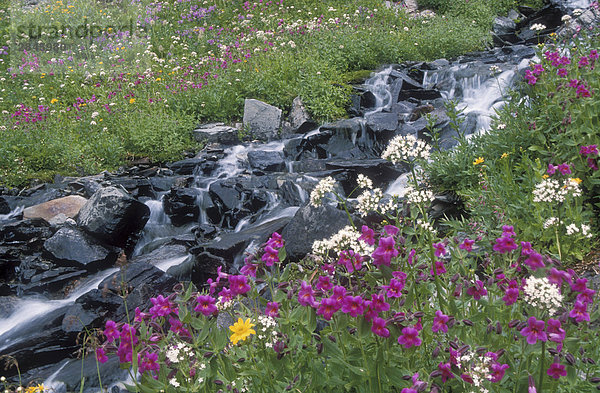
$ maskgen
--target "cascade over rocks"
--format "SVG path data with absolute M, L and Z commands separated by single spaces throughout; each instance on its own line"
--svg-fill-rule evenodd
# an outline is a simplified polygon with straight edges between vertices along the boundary
M 133 235 L 137 234 L 144 226 L 148 220 L 150 212 L 148 207 L 130 196 L 124 191 L 115 187 L 106 187 L 97 191 L 81 209 L 76 223 L 85 231 L 110 245 L 121 247 L 125 247 L 128 243 L 129 238 Z

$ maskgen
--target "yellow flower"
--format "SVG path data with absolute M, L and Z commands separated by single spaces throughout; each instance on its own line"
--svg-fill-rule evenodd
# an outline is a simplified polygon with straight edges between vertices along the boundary
M 52 104 L 56 103 L 57 101 L 58 103 L 58 99 L 54 98 L 49 102 Z
M 256 325 L 251 323 L 249 318 L 244 321 L 240 318 L 238 318 L 238 321 L 228 328 L 234 333 L 230 337 L 230 339 L 235 346 L 239 340 L 244 341 L 248 338 L 250 334 L 256 334 L 255 330 L 250 328 Z
M 579 184 L 581 184 L 582 180 L 579 178 L 570 178 L 569 180 L 572 182 Z
M 508 157 L 508 153 L 504 152 L 506 153 L 504 153 L 501 155 L 501 159 L 503 159 L 507 157 Z
M 135 98 L 131 98 L 129 101 L 130 105 L 131 104 L 135 103 Z
M 473 165 L 478 165 L 483 163 L 484 162 L 484 158 L 482 157 L 478 157 L 477 159 L 473 161 Z
M 547 174 L 545 174 L 541 176 L 543 177 L 541 178 L 545 179 L 549 178 L 549 175 Z
M 25 393 L 43 393 L 45 388 L 43 384 L 39 384 L 41 385 L 33 386 L 26 388 Z

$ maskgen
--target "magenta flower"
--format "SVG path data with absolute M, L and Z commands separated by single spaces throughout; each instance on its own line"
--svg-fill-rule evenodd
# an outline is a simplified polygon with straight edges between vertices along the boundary
M 439 363 L 438 366 L 438 370 L 441 374 L 441 376 L 442 382 L 446 382 L 449 378 L 450 379 L 456 378 L 455 377 L 451 370 L 451 363 L 447 362 L 449 363 Z
M 240 273 L 248 277 L 252 277 L 256 278 L 256 276 L 258 265 L 254 264 L 251 262 L 246 262 L 246 264 L 240 269 Z
M 279 304 L 276 302 L 268 302 L 265 309 L 265 315 L 269 316 L 274 318 L 279 316 Z
M 159 295 L 155 298 L 150 299 L 153 305 L 149 310 L 153 320 L 160 317 L 166 316 L 173 312 L 175 307 L 168 298 L 165 298 L 161 295 Z
M 98 347 L 96 350 L 96 357 L 99 363 L 105 363 L 108 361 L 108 357 L 107 357 L 105 352 L 103 348 L 102 347 Z
M 333 288 L 333 293 L 331 297 L 333 298 L 340 303 L 340 307 L 341 309 L 341 304 L 346 295 L 347 291 L 345 287 L 338 285 Z
M 593 50 L 590 50 L 589 58 L 592 60 L 597 60 L 599 57 L 598 51 L 595 49 L 591 49 Z
M 133 358 L 133 353 L 131 344 L 127 342 L 123 341 L 122 340 L 117 351 L 117 354 L 119 358 L 120 363 L 124 363 L 131 362 Z
M 563 175 L 571 174 L 572 173 L 570 167 L 570 165 L 566 163 L 561 163 L 563 164 L 559 164 L 558 167 L 559 172 Z
M 146 319 L 150 316 L 150 314 L 142 312 L 139 307 L 136 307 L 135 312 L 134 322 L 141 322 Z
M 434 275 L 438 275 L 446 273 L 446 269 L 443 261 L 439 260 L 434 262 L 434 266 L 430 269 L 430 274 L 436 276 Z M 435 272 L 434 270 L 435 268 Z
M 532 247 L 530 242 L 521 241 L 521 249 L 522 247 L 521 254 L 521 255 L 525 256 L 530 254 L 535 251 Z
M 590 317 L 587 311 L 587 304 L 584 303 L 579 300 L 576 300 L 572 310 L 571 311 L 570 310 L 569 317 L 574 318 L 576 322 L 588 321 L 589 322 L 590 321 Z
M 416 250 L 412 248 L 408 255 L 407 259 L 407 263 L 408 261 L 409 265 L 412 265 L 413 263 L 413 259 L 415 263 L 418 259 L 418 256 L 414 256 L 416 255 Z
M 568 273 L 564 271 L 556 269 L 557 268 L 551 268 L 547 276 L 549 282 L 554 284 L 560 287 L 562 285 L 563 281 L 568 282 L 570 281 L 570 277 Z
M 267 245 L 264 250 L 264 252 L 261 258 L 261 261 L 265 263 L 266 266 L 272 266 L 276 263 L 280 262 L 279 256 L 279 252 L 278 250 L 271 247 L 271 246 Z
M 374 334 L 378 336 L 386 338 L 390 336 L 390 332 L 389 331 L 385 326 L 386 326 L 386 322 L 383 318 L 377 317 L 376 317 L 372 319 L 372 325 L 371 329 Z
M 160 366 L 157 361 L 158 361 L 158 353 L 143 352 L 138 354 L 138 364 L 140 375 L 148 371 L 154 371 L 158 372 L 160 370 Z
M 547 371 L 547 375 L 555 379 L 559 379 L 562 376 L 566 376 L 567 372 L 564 365 L 560 365 L 562 364 L 556 362 L 552 363 Z
M 546 331 L 548 335 L 548 340 L 558 343 L 562 343 L 566 336 L 565 330 L 561 328 L 561 322 L 558 320 L 550 318 L 547 323 Z
M 115 322 L 109 319 L 106 323 L 104 332 L 102 333 L 105 335 L 107 343 L 108 342 L 113 342 L 116 338 L 120 337 L 120 333 Z
M 269 240 L 268 240 L 266 245 L 274 249 L 279 249 L 284 246 L 284 242 L 282 237 L 279 233 L 275 232 L 274 232 Z
M 577 98 L 584 97 L 582 98 L 591 97 L 591 93 L 587 88 L 585 85 L 582 84 L 578 86 L 576 92 L 576 96 Z
M 315 288 L 319 290 L 321 290 L 325 292 L 328 291 L 333 288 L 333 284 L 331 281 L 331 277 L 329 276 L 319 276 Z
M 298 293 L 298 300 L 301 305 L 314 307 L 315 305 L 314 291 L 310 284 L 303 280 L 301 283 L 301 288 Z
M 442 243 L 434 243 L 433 246 L 435 250 L 435 251 L 434 255 L 437 257 L 442 256 L 446 254 L 446 249 L 444 244 Z
M 377 294 L 372 294 L 371 297 L 371 301 L 370 306 L 377 312 L 384 312 L 389 310 L 390 308 L 390 304 L 385 301 L 385 297 L 383 295 Z
M 349 273 L 351 273 L 355 270 L 359 270 L 362 266 L 363 257 L 360 254 L 356 253 L 352 250 L 345 251 L 340 251 L 339 257 L 338 264 L 344 265 Z
M 472 246 L 474 245 L 475 241 L 467 238 L 459 245 L 459 248 L 464 250 L 468 252 L 471 252 L 472 250 Z
M 480 280 L 476 280 L 475 284 L 467 289 L 466 293 L 471 296 L 476 300 L 480 300 L 479 299 L 484 296 L 487 295 L 487 291 L 485 287 L 484 288 L 484 283 Z
M 552 175 L 556 174 L 555 173 L 558 168 L 559 167 L 552 164 L 548 164 L 547 174 Z
M 506 237 L 504 236 L 496 239 L 496 243 L 493 247 L 493 250 L 501 254 L 506 254 L 504 253 L 510 252 L 518 248 L 518 247 L 515 242 L 511 237 Z
M 573 88 L 577 88 L 577 87 L 579 84 L 579 80 L 575 79 L 571 79 L 569 83 L 569 87 Z
M 362 233 L 359 239 L 370 245 L 374 245 L 375 243 L 374 230 L 370 229 L 368 226 L 364 225 L 362 227 Z
M 578 67 L 581 68 L 589 65 L 589 62 L 587 57 L 586 56 L 582 56 L 579 61 L 578 63 Z
M 587 161 L 587 166 L 593 170 L 596 171 L 599 169 L 597 162 L 597 160 L 592 158 L 588 158 Z
M 507 237 L 511 237 L 516 236 L 516 233 L 514 231 L 514 227 L 511 225 L 503 225 L 502 228 L 503 231 L 502 236 Z
M 177 318 L 170 317 L 169 319 L 170 329 L 172 331 L 180 336 L 185 337 L 189 337 L 191 336 L 189 330 L 185 328 L 182 322 Z
M 533 68 L 532 74 L 539 76 L 543 71 L 545 71 L 542 65 L 540 64 L 535 64 Z
M 519 293 L 519 289 L 517 288 L 510 288 L 510 287 L 506 289 L 504 297 L 502 299 L 505 303 L 505 305 L 509 306 L 515 303 L 518 299 Z
M 544 264 L 542 255 L 536 252 L 532 252 L 524 262 L 527 265 L 535 272 L 538 268 L 542 268 L 546 266 Z
M 229 283 L 229 287 L 233 296 L 240 295 L 244 294 L 251 290 L 251 286 L 248 283 L 248 278 L 243 275 L 229 275 L 228 278 Z
M 495 383 L 500 382 L 503 378 L 505 374 L 505 371 L 509 368 L 509 364 L 500 364 L 496 362 L 493 362 L 490 368 L 490 381 Z
M 220 298 L 221 302 L 225 302 L 232 301 L 234 296 L 232 290 L 231 290 L 228 288 L 222 288 L 218 295 L 221 299 Z
M 432 331 L 435 333 L 439 332 L 440 330 L 445 333 L 449 332 L 448 331 L 448 328 L 447 323 L 449 320 L 449 316 L 446 315 L 442 313 L 443 312 L 439 310 L 435 312 L 435 315 L 432 327 Z
M 342 312 L 348 314 L 353 317 L 356 317 L 363 314 L 365 310 L 364 299 L 360 296 L 345 296 L 342 302 Z
M 407 349 L 413 346 L 421 346 L 422 340 L 418 336 L 419 331 L 413 327 L 406 327 L 402 329 L 402 333 L 398 339 L 398 343 L 403 346 Z
M 332 319 L 333 314 L 339 310 L 338 303 L 335 299 L 331 298 L 323 298 L 320 303 L 317 310 L 317 315 L 322 315 L 324 319 L 328 320 L 328 321 Z
M 579 153 L 585 157 L 585 156 L 590 155 L 596 156 L 600 153 L 599 152 L 597 145 L 590 145 L 588 146 L 582 146 L 581 145 Z
M 399 228 L 393 225 L 385 225 L 383 229 L 384 229 L 385 233 L 390 236 L 394 236 L 399 232 Z
M 528 325 L 520 331 L 520 334 L 526 338 L 527 342 L 531 345 L 535 344 L 538 340 L 543 341 L 547 341 L 547 336 L 544 330 L 545 324 L 543 320 L 538 320 L 532 315 L 528 320 Z
M 534 85 L 537 83 L 537 79 L 535 75 L 529 70 L 526 70 L 525 74 L 525 78 L 528 82 L 529 85 Z
M 593 298 L 596 293 L 596 291 L 591 289 L 587 289 L 577 295 L 576 300 L 577 300 L 587 305 L 593 303 Z
M 399 254 L 398 250 L 394 247 L 395 243 L 393 237 L 380 238 L 378 248 L 373 252 L 372 256 L 374 265 L 378 266 L 383 264 L 389 266 L 392 258 L 397 256 Z
M 561 77 L 567 77 L 568 75 L 568 71 L 564 68 L 559 68 L 557 71 L 557 75 Z
M 412 388 L 403 388 L 401 392 L 402 393 L 418 393 L 418 391 L 416 389 Z
M 387 297 L 392 298 L 398 298 L 402 296 L 402 291 L 405 286 L 405 282 L 403 280 L 391 279 L 389 285 L 385 286 L 382 287 L 387 290 L 387 294 L 386 292 Z
M 587 288 L 587 282 L 588 280 L 584 278 L 577 278 L 571 285 L 571 290 L 574 292 L 582 292 L 589 288 Z
M 208 295 L 199 295 L 196 299 L 197 304 L 194 310 L 201 313 L 205 316 L 209 316 L 214 314 L 217 312 L 217 308 L 215 304 L 217 300 Z

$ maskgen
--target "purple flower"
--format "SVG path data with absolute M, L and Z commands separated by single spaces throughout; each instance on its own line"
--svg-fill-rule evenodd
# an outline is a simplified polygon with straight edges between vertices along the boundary
M 519 294 L 519 290 L 518 288 L 514 288 L 508 287 L 505 292 L 505 296 L 501 299 L 505 302 L 505 305 L 509 306 L 515 303 L 518 299 Z
M 385 297 L 383 295 L 377 294 L 372 294 L 371 297 L 371 301 L 370 306 L 377 312 L 384 312 L 389 310 L 390 308 L 390 304 L 385 301 Z
M 571 290 L 574 292 L 582 292 L 586 290 L 587 288 L 587 282 L 588 280 L 584 278 L 577 278 L 571 285 Z
M 496 244 L 493 246 L 493 250 L 501 254 L 506 254 L 504 253 L 510 252 L 514 250 L 518 247 L 515 242 L 511 237 L 506 237 L 504 236 L 496 239 Z
M 120 332 L 117 328 L 117 324 L 113 321 L 112 320 L 108 320 L 105 325 L 105 329 L 103 332 L 106 338 L 106 341 L 110 343 L 120 336 Z
M 557 75 L 561 77 L 567 77 L 568 75 L 568 71 L 564 68 L 559 68 L 557 71 Z
M 439 310 L 435 312 L 435 315 L 432 327 L 432 331 L 435 333 L 439 332 L 440 330 L 445 333 L 449 332 L 448 331 L 448 328 L 447 323 L 449 320 L 449 316 L 446 315 L 442 313 L 443 312 Z
M 170 313 L 174 311 L 174 306 L 167 297 L 166 299 L 161 295 L 159 295 L 155 298 L 150 299 L 153 305 L 149 310 L 150 313 L 153 319 L 160 317 L 169 315 Z
M 466 293 L 470 295 L 476 300 L 478 300 L 483 296 L 487 295 L 487 291 L 484 286 L 483 282 L 481 280 L 477 280 L 473 286 L 469 287 L 466 291 Z
M 580 149 L 580 154 L 584 156 L 584 157 L 588 155 L 593 155 L 597 156 L 599 153 L 599 151 L 597 145 L 591 145 L 587 146 L 581 146 Z
M 562 343 L 566 336 L 565 330 L 561 328 L 561 321 L 550 318 L 547 323 L 546 331 L 548 335 L 548 340 L 558 343 Z
M 558 379 L 562 376 L 566 376 L 567 372 L 564 365 L 562 365 L 556 362 L 555 362 L 550 365 L 550 366 L 547 371 L 547 375 L 552 377 L 553 378 Z
M 202 313 L 203 315 L 207 317 L 216 313 L 217 312 L 217 308 L 215 304 L 217 300 L 208 295 L 200 295 L 196 298 L 196 302 L 198 303 L 194 309 L 194 311 Z
M 579 61 L 578 63 L 578 67 L 581 68 L 589 65 L 588 57 L 584 56 L 582 56 Z
M 412 388 L 403 388 L 401 392 L 402 393 L 418 393 L 418 391 L 416 389 Z
M 598 51 L 595 49 L 591 49 L 593 50 L 590 50 L 589 58 L 592 60 L 597 60 L 599 57 Z
M 574 318 L 576 322 L 588 321 L 589 322 L 590 321 L 590 317 L 587 311 L 587 304 L 584 303 L 579 300 L 576 300 L 572 310 L 571 311 L 570 310 L 569 317 Z
M 374 334 L 378 336 L 386 338 L 390 336 L 390 332 L 389 331 L 385 326 L 386 326 L 386 321 L 382 318 L 378 317 L 374 317 L 372 321 L 372 325 L 371 329 Z
M 264 252 L 261 258 L 261 259 L 265 264 L 267 266 L 273 266 L 274 263 L 278 263 L 280 262 L 279 255 L 279 250 L 275 249 L 269 245 L 267 245 L 264 250 Z
M 374 245 L 375 243 L 374 230 L 370 229 L 368 226 L 364 225 L 362 227 L 362 234 L 359 238 L 359 240 L 362 240 L 366 243 L 370 245 Z
M 532 73 L 539 76 L 544 70 L 543 66 L 540 64 L 535 64 L 533 68 L 533 69 Z
M 559 167 L 552 164 L 548 164 L 547 174 L 552 175 L 554 175 L 556 171 L 558 168 Z
M 585 304 L 588 304 L 593 303 L 593 298 L 596 292 L 596 291 L 591 289 L 587 289 L 577 295 L 576 300 L 577 300 Z
M 557 268 L 551 268 L 547 276 L 549 282 L 554 284 L 558 286 L 562 285 L 563 281 L 567 281 L 566 282 L 570 281 L 570 277 L 568 273 L 564 271 L 556 269 Z
M 526 70 L 525 74 L 525 78 L 528 82 L 529 85 L 534 85 L 537 83 L 537 79 L 535 75 L 529 70 Z
M 416 262 L 418 258 L 419 257 L 414 255 L 416 255 L 416 250 L 412 248 L 408 255 L 407 262 L 411 265 L 413 264 L 413 260 Z
M 445 255 L 446 253 L 445 245 L 442 243 L 433 243 L 433 248 L 434 246 L 435 251 L 434 255 L 437 257 Z
M 467 238 L 459 245 L 459 248 L 464 250 L 468 252 L 470 252 L 472 251 L 472 247 L 475 242 L 474 240 L 471 240 Z
M 434 262 L 434 266 L 430 269 L 430 274 L 436 276 L 434 275 L 439 275 L 447 272 L 443 261 L 439 260 Z M 434 270 L 435 268 L 435 272 Z
M 170 317 L 169 319 L 170 329 L 170 330 L 179 335 L 185 337 L 189 337 L 191 336 L 189 330 L 184 327 L 182 322 L 178 319 Z
M 590 158 L 589 159 L 588 157 L 587 162 L 588 167 L 595 171 L 599 169 L 596 159 Z
M 258 265 L 254 264 L 253 263 L 248 261 L 240 270 L 240 272 L 244 275 L 248 277 L 252 277 L 256 278 L 256 276 Z
M 359 270 L 362 266 L 363 257 L 360 254 L 356 253 L 352 250 L 345 251 L 340 251 L 339 256 L 338 264 L 345 266 L 349 273 L 355 272 L 353 270 Z
M 577 88 L 577 87 L 579 84 L 579 80 L 575 79 L 571 79 L 569 83 L 569 87 L 573 88 Z
M 559 172 L 563 175 L 571 174 L 572 173 L 570 167 L 570 165 L 566 163 L 563 163 L 558 166 L 558 168 Z
M 413 327 L 406 327 L 402 329 L 402 333 L 398 339 L 398 343 L 408 349 L 414 346 L 421 346 L 422 340 L 418 336 L 419 331 Z
M 98 347 L 96 350 L 96 357 L 99 363 L 105 363 L 108 361 L 108 357 L 107 357 L 103 348 L 102 347 Z
M 399 232 L 399 228 L 393 225 L 385 225 L 383 229 L 389 236 L 394 236 Z
M 251 286 L 248 284 L 248 280 L 246 276 L 242 275 L 228 275 L 229 286 L 232 294 L 232 296 L 241 295 L 246 293 L 251 290 Z
M 323 298 L 320 303 L 317 310 L 317 315 L 322 315 L 324 319 L 328 320 L 328 321 L 332 319 L 333 314 L 339 310 L 338 301 L 332 298 Z
M 503 378 L 505 374 L 505 371 L 509 368 L 509 364 L 500 364 L 496 362 L 493 362 L 490 368 L 490 381 L 495 383 L 500 382 Z
M 141 375 L 147 371 L 154 371 L 158 372 L 160 370 L 160 366 L 157 361 L 158 361 L 158 353 L 143 352 L 138 354 L 138 361 L 139 371 Z
M 535 251 L 532 247 L 530 242 L 526 242 L 522 241 L 521 244 L 521 249 L 522 247 L 521 254 L 522 255 L 524 255 L 525 256 L 530 254 Z
M 449 378 L 450 379 L 456 378 L 455 377 L 451 370 L 451 363 L 447 362 L 449 363 L 439 363 L 438 366 L 438 370 L 441 374 L 441 376 L 442 382 L 446 382 Z
M 325 292 L 333 288 L 333 284 L 332 284 L 330 276 L 319 276 L 315 288 L 321 290 Z
M 385 265 L 389 266 L 392 258 L 397 256 L 399 254 L 398 250 L 394 247 L 395 243 L 394 238 L 390 236 L 391 237 L 380 238 L 378 248 L 374 251 L 372 255 L 373 259 L 373 264 L 377 266 L 381 265 Z
M 310 284 L 303 280 L 301 283 L 301 287 L 298 293 L 298 300 L 301 305 L 314 307 L 315 305 L 314 291 Z
M 520 334 L 526 338 L 527 342 L 531 345 L 535 344 L 538 340 L 543 341 L 547 341 L 547 336 L 544 330 L 545 324 L 543 320 L 538 320 L 532 315 L 528 320 L 528 325 L 520 331 Z
M 360 296 L 345 296 L 342 302 L 342 312 L 346 313 L 353 317 L 356 317 L 363 314 L 365 310 L 364 299 Z
M 273 248 L 274 249 L 279 249 L 284 246 L 284 242 L 282 237 L 279 233 L 275 232 L 274 232 L 271 237 L 267 242 L 267 246 L 269 246 Z
M 544 264 L 542 255 L 536 252 L 532 252 L 524 262 L 526 264 L 535 272 L 538 268 L 542 268 L 546 266 Z
M 276 302 L 268 302 L 265 309 L 265 315 L 275 318 L 275 317 L 279 317 L 279 304 Z
M 405 281 L 395 279 L 391 279 L 389 285 L 382 287 L 387 290 L 387 294 L 386 292 L 387 297 L 392 298 L 398 298 L 402 296 L 402 291 L 405 285 Z
M 576 92 L 576 97 L 578 98 L 583 97 L 583 98 L 587 97 L 591 97 L 591 93 L 590 92 L 586 87 L 586 86 L 582 84 L 578 86 Z

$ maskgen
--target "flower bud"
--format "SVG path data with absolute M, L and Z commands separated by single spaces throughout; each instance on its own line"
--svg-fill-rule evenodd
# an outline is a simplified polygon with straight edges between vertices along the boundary
M 413 317 L 417 318 L 421 318 L 425 315 L 422 311 L 418 311 L 413 314 Z
M 474 324 L 471 320 L 467 319 L 465 319 L 461 322 L 464 322 L 462 323 L 468 326 L 473 326 Z
M 337 340 L 336 340 L 335 336 L 331 335 L 328 336 L 328 337 L 330 341 L 334 342 L 335 344 Z
M 590 382 L 595 383 L 600 383 L 600 377 L 594 377 L 590 379 Z
M 565 356 L 566 361 L 572 366 L 574 366 L 576 361 L 574 355 L 570 353 L 566 353 L 568 354 Z
M 500 322 L 498 321 L 496 324 L 496 333 L 498 334 L 502 334 L 502 326 Z
M 213 356 L 214 354 L 214 352 L 207 352 L 202 356 L 205 358 L 209 358 Z
M 215 384 L 221 386 L 219 385 L 223 385 L 223 381 L 219 380 L 214 380 L 214 382 Z
M 520 322 L 519 320 L 515 319 L 516 320 L 511 320 L 508 325 L 510 329 L 511 328 L 515 328 Z

